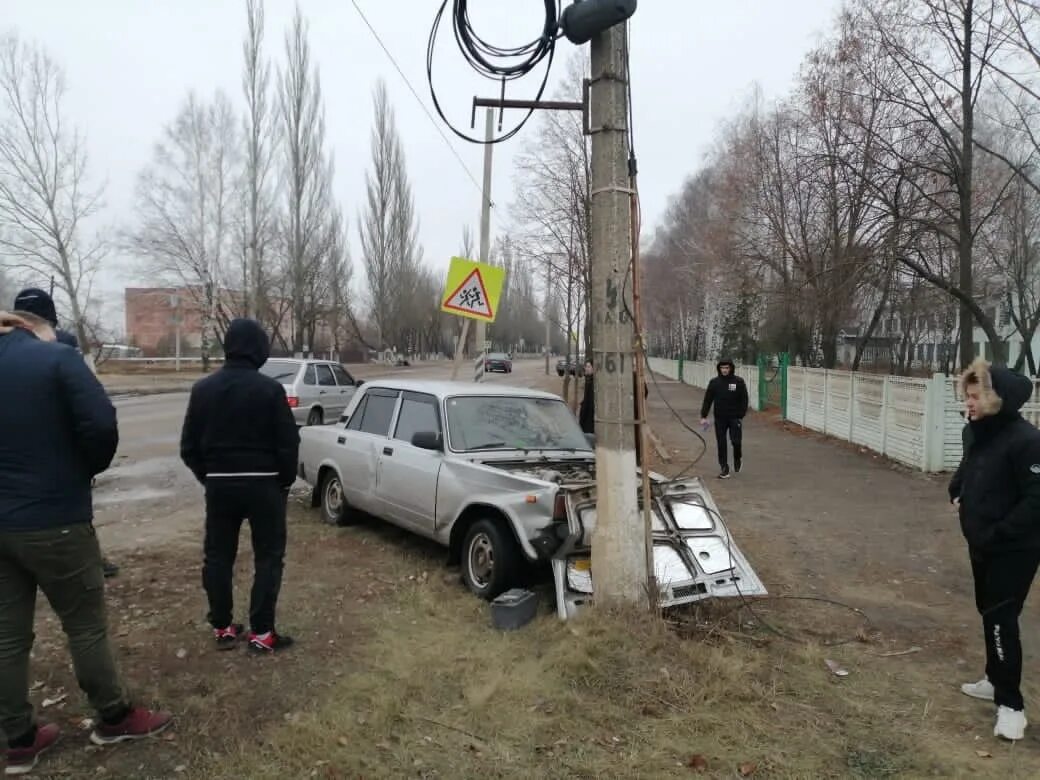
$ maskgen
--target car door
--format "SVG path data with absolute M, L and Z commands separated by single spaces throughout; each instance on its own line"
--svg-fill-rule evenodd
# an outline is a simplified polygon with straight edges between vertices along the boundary
M 432 536 L 435 530 L 437 483 L 444 453 L 415 447 L 411 444 L 412 436 L 418 432 L 442 432 L 440 416 L 436 396 L 409 391 L 403 391 L 393 435 L 380 454 L 379 499 L 400 523 L 425 536 Z
M 298 383 L 298 407 L 301 411 L 301 415 L 304 420 L 307 419 L 310 409 L 317 403 L 318 399 L 317 375 L 314 364 L 306 363 L 303 366 L 302 375 Z
M 376 516 L 385 517 L 386 513 L 378 495 L 380 456 L 386 446 L 398 403 L 399 391 L 385 388 L 369 388 L 358 403 L 337 439 L 337 462 L 340 466 L 345 498 L 350 505 Z
M 355 381 L 351 375 L 338 363 L 331 363 L 330 368 L 337 382 L 339 397 L 339 406 L 336 412 L 338 416 L 349 404 L 356 391 Z
M 415 447 L 411 443 L 414 434 L 420 432 L 444 433 L 437 398 L 432 395 L 410 391 L 403 392 L 390 445 L 390 453 L 384 448 L 381 458 L 380 490 L 383 502 L 404 517 L 417 532 L 432 536 L 435 530 L 437 485 L 444 453 Z
M 317 378 L 317 404 L 322 407 L 325 422 L 338 419 L 343 407 L 340 403 L 339 389 L 330 366 L 325 363 L 316 363 L 315 367 Z

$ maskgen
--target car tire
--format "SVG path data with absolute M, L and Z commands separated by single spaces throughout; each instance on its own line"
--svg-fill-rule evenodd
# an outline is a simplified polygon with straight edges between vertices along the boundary
M 345 499 L 341 480 L 338 474 L 330 468 L 321 481 L 320 504 L 323 522 L 329 525 L 340 526 L 349 525 L 349 508 Z
M 486 519 L 477 521 L 468 530 L 464 539 L 461 557 L 462 578 L 468 589 L 479 598 L 490 601 L 514 585 L 521 560 L 520 550 L 511 532 L 501 523 Z
M 318 426 L 322 425 L 324 421 L 323 417 L 323 413 L 321 409 L 316 408 L 311 410 L 307 418 L 307 426 Z

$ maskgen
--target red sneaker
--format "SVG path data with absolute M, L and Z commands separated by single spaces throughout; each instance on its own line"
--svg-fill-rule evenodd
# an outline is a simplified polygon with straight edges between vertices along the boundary
M 7 764 L 5 770 L 5 775 L 12 776 L 27 774 L 35 768 L 41 755 L 54 745 L 60 734 L 60 729 L 58 725 L 53 723 L 38 726 L 33 744 L 29 747 L 9 748 L 5 751 Z
M 294 644 L 294 640 L 289 636 L 279 634 L 273 630 L 264 634 L 258 634 L 255 632 L 250 632 L 249 639 L 249 649 L 254 652 L 259 653 L 271 653 L 286 649 Z
M 154 711 L 141 707 L 134 707 L 120 723 L 110 725 L 99 721 L 89 738 L 96 745 L 104 746 L 126 741 L 146 738 L 159 734 L 167 728 L 172 720 L 172 714 L 160 711 Z
M 218 650 L 227 650 L 232 649 L 244 633 L 244 625 L 234 623 L 225 628 L 214 629 L 214 637 Z

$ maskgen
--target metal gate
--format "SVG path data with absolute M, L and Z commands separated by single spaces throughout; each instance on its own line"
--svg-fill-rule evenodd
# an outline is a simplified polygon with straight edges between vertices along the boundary
M 789 357 L 789 353 L 780 353 L 774 356 L 759 355 L 757 363 L 758 367 L 758 387 L 759 409 L 764 410 L 771 407 L 780 409 L 782 416 L 786 419 L 787 409 L 787 388 Z

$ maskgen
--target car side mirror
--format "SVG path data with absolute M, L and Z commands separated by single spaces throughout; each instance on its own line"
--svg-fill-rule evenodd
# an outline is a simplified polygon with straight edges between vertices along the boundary
M 364 380 L 362 379 L 355 379 L 354 382 L 354 386 L 356 387 L 360 387 L 364 384 Z
M 434 451 L 443 451 L 443 437 L 441 433 L 430 431 L 420 431 L 413 434 L 411 444 L 417 448 Z
M 585 438 L 591 449 L 596 449 L 596 435 L 593 433 L 586 433 Z

